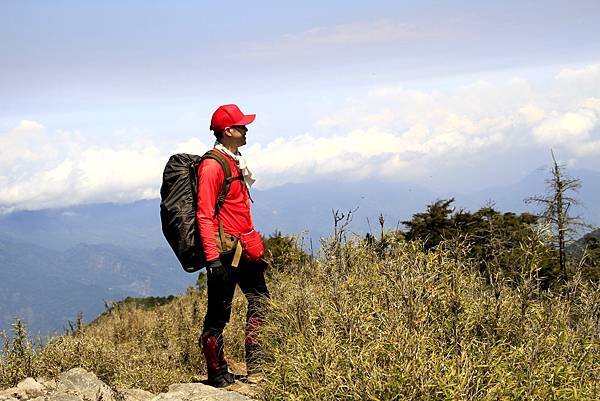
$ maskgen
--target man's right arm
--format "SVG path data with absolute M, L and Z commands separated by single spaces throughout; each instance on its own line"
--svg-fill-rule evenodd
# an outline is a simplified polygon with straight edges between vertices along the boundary
M 216 160 L 210 159 L 206 159 L 200 164 L 198 175 L 198 201 L 196 214 L 196 218 L 201 239 L 207 261 L 212 262 L 219 260 L 219 254 L 216 242 L 213 220 L 216 202 L 220 191 L 224 181 L 224 174 L 221 166 Z

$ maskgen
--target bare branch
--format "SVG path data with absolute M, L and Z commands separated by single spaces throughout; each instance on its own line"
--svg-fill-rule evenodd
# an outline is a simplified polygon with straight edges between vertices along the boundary
M 545 180 L 546 186 L 546 194 L 542 196 L 532 196 L 525 199 L 525 203 L 541 206 L 543 210 L 540 216 L 552 229 L 553 233 L 551 242 L 558 248 L 559 256 L 559 263 L 562 275 L 566 280 L 566 242 L 572 240 L 572 236 L 576 231 L 576 227 L 586 226 L 579 216 L 571 216 L 569 213 L 572 206 L 581 205 L 578 199 L 569 194 L 573 193 L 577 193 L 581 186 L 581 181 L 567 176 L 564 172 L 566 167 L 558 163 L 552 149 L 551 154 L 553 162 L 550 171 L 551 177 Z

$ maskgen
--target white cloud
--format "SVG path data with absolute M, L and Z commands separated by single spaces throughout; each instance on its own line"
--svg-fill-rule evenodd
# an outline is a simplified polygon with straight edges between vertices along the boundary
M 578 157 L 587 157 L 600 156 L 600 98 L 587 98 L 559 112 L 554 112 L 550 114 L 539 123 L 533 130 L 533 134 L 536 141 L 549 146 L 561 146 L 575 157 L 575 163 Z
M 340 175 L 347 179 L 374 176 L 393 177 L 397 179 L 415 179 L 425 172 L 431 170 L 426 165 L 439 158 L 476 153 L 484 149 L 502 144 L 505 138 L 496 132 L 490 135 L 476 135 L 476 129 L 471 121 L 451 118 L 449 124 L 431 128 L 421 124 L 416 124 L 400 133 L 378 128 L 357 129 L 344 134 L 320 137 L 312 134 L 306 134 L 291 138 L 278 139 L 264 146 L 258 144 L 250 146 L 246 152 L 259 177 L 258 187 L 263 188 L 288 182 L 295 182 Z
M 51 142 L 47 141 L 45 134 L 45 127 L 37 122 L 26 120 L 22 120 L 18 126 L 6 133 L 0 135 L 0 167 L 6 168 L 18 161 L 34 161 L 42 159 L 48 156 L 48 153 L 54 153 L 55 149 Z
M 557 76 L 559 80 L 572 81 L 583 81 L 596 80 L 600 75 L 600 64 L 593 64 L 582 67 L 576 68 L 565 68 L 560 71 Z
M 581 76 L 574 73 L 564 73 L 541 87 L 521 78 L 480 81 L 443 92 L 408 89 L 396 85 L 373 88 L 362 97 L 348 98 L 343 106 L 332 112 L 325 111 L 320 119 L 315 122 L 315 132 L 273 141 L 265 146 L 255 145 L 247 150 L 257 168 L 260 188 L 292 181 L 306 181 L 325 176 L 339 175 L 343 178 L 387 175 L 395 179 L 418 180 L 431 175 L 444 176 L 445 172 L 440 167 L 462 166 L 466 168 L 501 154 L 509 155 L 516 152 L 544 154 L 551 146 L 564 158 L 575 161 L 600 155 L 600 91 L 590 98 L 588 90 L 580 94 L 564 91 L 564 80 Z M 595 68 L 583 68 L 581 75 L 597 74 Z
M 519 109 L 520 113 L 524 115 L 526 119 L 529 124 L 535 124 L 540 122 L 545 116 L 544 110 L 537 106 L 533 104 L 527 104 Z
M 598 121 L 598 117 L 592 110 L 586 109 L 581 109 L 576 111 L 571 111 L 564 113 L 556 113 L 548 117 L 538 126 L 533 131 L 535 137 L 539 142 L 550 145 L 561 144 L 572 144 L 588 138 L 592 129 L 594 128 Z
M 450 170 L 468 173 L 478 170 L 480 165 L 501 155 L 545 153 L 551 146 L 565 160 L 578 165 L 583 161 L 598 164 L 600 153 L 600 90 L 573 91 L 567 81 L 586 79 L 598 73 L 595 67 L 563 71 L 542 87 L 521 78 L 480 80 L 458 87 L 446 87 L 444 91 L 411 89 L 396 85 L 378 86 L 336 103 L 315 119 L 312 130 L 301 134 L 250 143 L 242 150 L 257 174 L 257 188 L 263 189 L 285 183 L 335 177 L 343 179 L 386 177 L 390 179 L 421 181 L 427 176 L 448 177 Z M 162 170 L 169 154 L 182 152 L 201 154 L 212 144 L 205 139 L 191 138 L 178 144 L 164 145 L 147 141 L 141 131 L 119 137 L 120 144 L 102 146 L 85 142 L 85 135 L 75 130 L 49 132 L 40 122 L 24 121 L 0 136 L 0 186 L 0 208 L 35 208 L 98 201 L 125 201 L 158 196 Z
M 560 89 L 563 96 L 570 96 L 572 100 L 586 96 L 591 97 L 598 97 L 600 94 L 600 63 L 574 68 L 566 68 L 561 70 L 557 75 L 557 89 Z
M 0 213 L 18 209 L 34 209 L 44 207 L 58 207 L 81 203 L 106 201 L 115 202 L 158 197 L 162 171 L 170 154 L 185 150 L 189 153 L 201 153 L 207 148 L 198 140 L 192 139 L 180 144 L 175 144 L 172 149 L 160 149 L 157 145 L 144 141 L 135 141 L 125 144 L 110 146 L 101 146 L 86 144 L 79 133 L 60 130 L 50 134 L 41 124 L 31 121 L 23 121 L 15 128 L 6 133 L 0 135 L 0 143 L 4 145 L 0 154 L 0 164 L 2 171 L 0 178 L 0 185 L 4 189 L 0 193 Z
M 212 143 L 209 145 L 202 141 L 196 138 L 192 138 L 176 145 L 172 153 L 179 153 L 198 154 L 202 154 L 212 147 Z
M 42 130 L 44 129 L 43 125 L 40 124 L 34 121 L 26 120 L 22 120 L 19 125 L 19 126 L 15 128 L 15 131 L 35 131 Z
M 600 115 L 600 98 L 586 98 L 582 103 L 582 107 L 595 111 L 596 113 Z

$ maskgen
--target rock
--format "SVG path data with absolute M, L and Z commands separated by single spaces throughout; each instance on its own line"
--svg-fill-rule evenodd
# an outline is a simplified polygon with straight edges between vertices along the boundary
M 225 391 L 202 383 L 177 383 L 169 386 L 168 391 L 169 393 L 178 392 L 188 393 L 203 394 L 211 394 L 215 393 L 218 394 Z
M 43 377 L 39 377 L 35 379 L 37 380 L 36 381 L 44 386 L 45 391 L 48 393 L 56 390 L 57 386 L 57 384 L 55 380 L 47 379 Z
M 87 399 L 85 399 L 80 396 L 74 394 L 62 393 L 56 393 L 51 395 L 44 398 L 44 401 L 87 401 Z
M 30 377 L 25 379 L 18 383 L 17 388 L 23 392 L 24 392 L 27 398 L 33 398 L 42 396 L 46 393 L 44 385 L 38 382 Z
M 26 400 L 29 401 L 48 401 L 47 395 L 56 389 L 57 386 L 55 381 L 42 378 L 35 379 L 31 378 L 26 378 L 20 382 L 16 387 L 0 390 L 0 401 Z
M 23 390 L 22 390 L 17 387 L 14 387 L 3 390 L 0 391 L 0 401 L 4 401 L 14 399 L 26 399 L 27 397 Z
M 152 401 L 251 401 L 251 399 L 243 395 L 199 383 L 191 383 L 187 384 L 174 384 L 169 387 L 169 391 L 166 393 L 162 393 L 153 398 Z
M 6 397 L 11 396 L 14 392 L 18 391 L 18 390 L 15 386 L 14 388 L 0 389 L 0 397 Z
M 220 389 L 199 383 L 192 383 L 174 384 L 169 387 L 168 392 L 156 395 L 140 389 L 119 389 L 115 392 L 93 374 L 81 368 L 74 368 L 60 375 L 58 382 L 41 378 L 36 379 L 28 378 L 22 381 L 15 387 L 0 391 L 0 401 L 135 401 L 252 401 L 253 389 L 251 385 L 238 382 L 226 389 Z M 239 393 L 245 393 L 247 396 Z
M 228 391 L 233 391 L 240 394 L 248 397 L 252 399 L 256 398 L 258 394 L 257 391 L 256 384 L 252 384 L 247 382 L 236 381 L 235 383 L 225 388 Z
M 88 372 L 82 368 L 74 368 L 60 375 L 56 396 L 76 395 L 85 401 L 115 401 L 114 394 L 112 390 L 92 373 Z M 75 398 L 70 399 L 61 397 L 60 401 L 75 401 Z M 51 401 L 59 401 L 59 399 L 52 398 Z
M 123 396 L 123 401 L 149 401 L 156 396 L 152 393 L 144 390 L 138 389 L 117 389 L 118 393 Z

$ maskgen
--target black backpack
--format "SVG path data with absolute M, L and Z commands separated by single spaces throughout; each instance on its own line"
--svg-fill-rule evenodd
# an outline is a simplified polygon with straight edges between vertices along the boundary
M 161 190 L 160 214 L 163 233 L 185 271 L 191 273 L 202 269 L 206 263 L 205 256 L 199 234 L 196 216 L 198 189 L 198 168 L 201 162 L 206 159 L 213 159 L 218 161 L 223 169 L 225 176 L 225 180 L 219 194 L 215 208 L 215 216 L 217 215 L 224 202 L 232 181 L 241 177 L 232 177 L 230 166 L 227 160 L 219 151 L 210 150 L 202 156 L 180 153 L 171 156 L 164 169 Z

